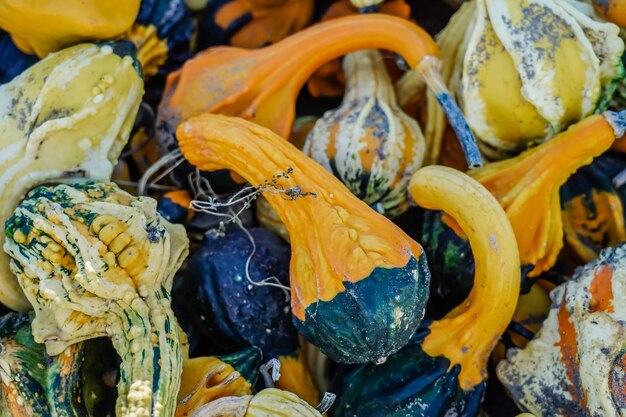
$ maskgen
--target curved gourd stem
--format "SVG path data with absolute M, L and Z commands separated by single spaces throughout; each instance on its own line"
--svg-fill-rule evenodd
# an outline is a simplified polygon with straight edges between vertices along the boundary
M 426 75 L 426 82 L 433 90 L 462 141 L 466 141 L 463 149 L 474 149 L 476 145 L 473 135 L 465 123 L 462 114 L 453 101 L 444 84 L 430 65 L 419 66 L 427 56 L 433 63 L 437 62 L 438 48 L 433 39 L 420 27 L 404 19 L 380 14 L 370 14 L 338 18 L 312 26 L 266 48 L 251 51 L 234 48 L 212 48 L 186 63 L 182 70 L 168 79 L 168 84 L 179 82 L 171 97 L 166 97 L 164 106 L 180 112 L 177 122 L 205 112 L 218 113 L 246 118 L 270 129 L 284 138 L 288 137 L 295 115 L 295 100 L 301 88 L 314 72 L 324 64 L 348 53 L 363 49 L 384 49 L 398 53 L 406 60 L 410 68 Z M 479 154 L 467 153 L 469 167 L 481 165 Z M 206 80 L 205 86 L 199 79 Z
M 343 281 L 356 282 L 368 276 L 377 267 L 389 268 L 404 267 L 412 256 L 419 257 L 422 252 L 421 246 L 412 240 L 390 221 L 377 213 L 357 198 L 336 178 L 289 143 L 261 126 L 236 118 L 210 114 L 203 114 L 180 125 L 177 134 L 180 147 L 186 159 L 201 170 L 228 169 L 234 171 L 252 184 L 267 185 L 272 179 L 279 179 L 279 188 L 290 193 L 266 187 L 265 197 L 278 214 L 289 231 L 292 248 L 291 268 L 293 314 L 303 322 L 305 308 L 317 300 L 329 301 L 345 289 Z M 294 172 L 277 177 L 291 168 Z M 294 277 L 299 277 L 295 286 Z
M 491 164 L 479 170 L 471 171 L 470 175 L 488 189 L 496 198 L 505 210 L 516 236 L 522 264 L 536 266 L 528 275 L 533 277 L 550 268 L 554 263 L 563 243 L 563 231 L 561 215 L 559 189 L 573 173 L 610 148 L 616 137 L 622 136 L 626 119 L 626 112 L 619 113 L 607 112 L 602 115 L 592 116 L 576 124 L 547 142 L 523 153 L 517 157 Z
M 520 286 L 520 266 L 518 252 L 513 231 L 504 212 L 494 197 L 480 184 L 461 172 L 446 167 L 430 166 L 417 171 L 412 178 L 409 191 L 418 205 L 431 210 L 441 210 L 456 220 L 468 237 L 476 263 L 474 286 L 466 301 L 441 320 L 432 323 L 429 327 L 431 332 L 424 341 L 422 348 L 431 357 L 444 356 L 450 360 L 452 366 L 460 364 L 459 384 L 467 392 L 485 379 L 487 360 L 498 339 L 505 330 L 515 310 Z

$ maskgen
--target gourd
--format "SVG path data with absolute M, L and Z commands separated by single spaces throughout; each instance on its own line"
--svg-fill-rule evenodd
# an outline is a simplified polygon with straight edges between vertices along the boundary
M 619 155 L 604 154 L 593 160 L 591 164 L 580 169 L 570 177 L 560 190 L 564 234 L 566 240 L 580 258 L 586 262 L 596 259 L 601 249 L 613 246 L 626 240 L 626 232 L 624 212 L 624 203 L 626 203 L 626 195 L 623 184 L 616 184 L 614 180 L 626 167 L 626 160 Z
M 447 167 L 431 166 L 417 171 L 411 180 L 410 193 L 418 205 L 433 210 L 442 210 L 454 219 L 468 236 L 476 262 L 475 284 L 468 298 L 441 320 L 422 324 L 409 344 L 381 365 L 365 364 L 350 368 L 339 375 L 330 388 L 339 396 L 334 410 L 334 416 L 398 416 L 415 415 L 426 416 L 477 416 L 484 392 L 488 357 L 506 328 L 515 310 L 520 283 L 520 269 L 519 258 L 512 229 L 502 208 L 486 189 L 466 175 Z
M 530 265 L 534 267 L 528 274 L 529 277 L 535 277 L 552 267 L 563 245 L 563 228 L 559 190 L 571 175 L 579 169 L 610 148 L 616 138 L 621 137 L 624 133 L 626 113 L 605 112 L 601 115 L 594 115 L 574 125 L 551 140 L 525 152 L 514 158 L 490 164 L 481 169 L 470 171 L 469 175 L 478 181 L 492 193 L 504 208 L 514 230 L 520 252 L 520 258 L 523 265 Z
M 313 16 L 314 0 L 227 0 L 218 2 L 211 2 L 204 8 L 199 25 L 198 42 L 201 49 L 217 45 L 230 45 L 249 49 L 261 47 L 278 42 L 288 36 L 299 31 L 308 25 Z
M 170 293 L 173 275 L 187 254 L 188 243 L 183 226 L 170 224 L 156 214 L 156 202 L 149 198 L 134 197 L 120 190 L 113 184 L 90 183 L 70 186 L 39 187 L 30 192 L 6 223 L 6 239 L 4 249 L 12 257 L 11 268 L 36 312 L 32 327 L 35 341 L 44 344 L 49 355 L 59 355 L 70 346 L 83 340 L 108 336 L 121 359 L 116 415 L 144 417 L 153 415 L 172 416 L 180 383 L 182 357 L 178 325 L 170 306 Z
M 181 379 L 181 387 L 178 397 L 176 412 L 176 417 L 191 416 L 199 408 L 206 404 L 219 398 L 235 396 L 244 396 L 252 394 L 252 385 L 256 380 L 261 359 L 261 352 L 257 349 L 252 348 L 235 354 L 224 357 L 200 357 L 187 360 L 184 364 Z
M 266 199 L 278 213 L 289 231 L 292 251 L 290 265 L 291 305 L 295 324 L 300 333 L 334 360 L 342 363 L 380 362 L 406 344 L 422 318 L 428 290 L 429 274 L 421 246 L 412 240 L 395 225 L 352 195 L 340 181 L 270 130 L 239 118 L 208 114 L 204 114 L 190 119 L 178 127 L 177 134 L 182 153 L 189 162 L 202 170 L 230 169 L 254 185 L 261 184 L 286 170 L 290 173 L 277 179 L 277 185 L 283 193 L 263 193 Z
M 4 223 L 29 189 L 46 182 L 96 180 L 108 180 L 118 157 L 128 139 L 143 91 L 143 83 L 134 59 L 134 50 L 128 42 L 123 42 L 79 45 L 50 55 L 25 71 L 9 83 L 0 86 L 0 122 L 0 202 L 0 223 Z M 0 253 L 0 302 L 15 310 L 24 311 L 31 308 L 8 267 L 8 256 Z M 4 228 L 0 228 L 0 244 L 4 243 Z
M 289 261 L 290 253 L 288 245 L 276 235 L 268 230 L 254 227 L 243 229 L 235 225 L 229 225 L 223 231 L 209 230 L 205 235 L 201 246 L 189 260 L 183 274 L 177 278 L 173 291 L 174 304 L 185 313 L 186 320 L 181 320 L 183 324 L 195 337 L 191 338 L 193 356 L 227 352 L 251 346 L 259 347 L 267 360 L 275 358 L 281 362 L 281 377 L 277 382 L 277 388 L 293 391 L 311 404 L 319 403 L 319 395 L 299 353 L 298 334 L 291 321 L 288 292 L 278 286 L 288 285 Z
M 170 74 L 157 118 L 157 138 L 163 151 L 171 151 L 176 148 L 174 136 L 175 129 L 182 121 L 205 112 L 243 117 L 269 129 L 284 138 L 288 138 L 294 119 L 296 98 L 301 88 L 315 70 L 325 63 L 344 54 L 362 49 L 380 48 L 392 50 L 402 55 L 412 69 L 417 70 L 424 77 L 448 115 L 464 149 L 469 167 L 476 167 L 482 163 L 473 137 L 458 108 L 438 78 L 438 51 L 435 43 L 421 28 L 403 19 L 385 15 L 372 14 L 338 18 L 309 27 L 275 44 L 261 49 L 251 50 L 229 47 L 210 48 L 187 61 L 180 71 Z
M 622 0 L 591 0 L 594 6 L 595 11 L 601 15 L 605 19 L 618 25 L 622 27 L 626 26 L 626 1 Z
M 102 2 L 95 0 L 86 1 L 82 0 L 30 0 L 22 1 L 2 0 L 0 4 L 0 28 L 10 33 L 15 43 L 19 49 L 28 54 L 34 54 L 41 58 L 66 47 L 75 45 L 84 41 L 112 39 L 118 37 L 131 27 L 139 10 L 141 0 L 130 0 L 122 2 Z
M 31 332 L 31 322 L 27 314 L 8 313 L 0 318 L 0 417 L 29 417 L 42 416 L 81 417 L 87 415 L 83 405 L 81 371 L 84 354 L 83 344 L 77 344 L 67 348 L 64 352 L 52 358 L 46 355 L 43 346 L 34 341 Z
M 188 191 L 184 190 L 179 190 L 175 191 L 171 191 L 164 194 L 158 201 L 157 209 L 160 215 L 166 220 L 171 223 L 183 224 L 193 217 L 193 212 L 190 208 L 190 204 L 192 200 Z
M 422 165 L 425 151 L 424 138 L 417 122 L 404 113 L 398 106 L 392 84 L 381 55 L 376 49 L 350 53 L 344 58 L 343 67 L 347 82 L 346 90 L 341 107 L 327 113 L 317 121 L 314 128 L 309 134 L 303 151 L 341 180 L 354 194 L 379 212 L 389 217 L 395 217 L 408 209 L 407 188 L 412 173 Z
M 10 35 L 6 32 L 0 30 L 0 85 L 9 82 L 27 68 L 32 65 L 38 60 L 36 56 L 26 54 L 18 49 L 11 39 Z
M 156 107 L 160 100 L 166 75 L 170 72 L 178 69 L 191 54 L 190 49 L 190 42 L 192 35 L 192 21 L 191 12 L 186 6 L 183 0 L 142 0 L 134 24 L 125 32 L 124 37 L 130 40 L 137 47 L 137 59 L 141 64 L 145 80 L 151 79 L 145 100 Z
M 621 61 L 625 43 L 619 38 L 619 28 L 614 25 L 595 21 L 565 0 L 477 0 L 464 3 L 438 38 L 444 65 L 442 73 L 447 86 L 458 99 L 470 126 L 478 138 L 481 150 L 488 158 L 497 160 L 513 156 L 536 143 L 548 140 L 571 124 L 580 121 L 594 112 L 598 106 L 603 106 L 614 90 L 616 81 L 624 77 Z M 429 131 L 435 133 L 427 139 L 427 143 L 440 144 L 445 122 L 439 109 L 431 96 L 428 107 Z M 414 95 L 420 82 L 412 76 L 413 82 L 405 82 L 399 92 Z M 411 99 L 401 96 L 401 104 Z
M 625 343 L 624 304 L 626 283 L 623 271 L 626 258 L 626 248 L 623 244 L 613 248 L 603 250 L 598 258 L 577 271 L 572 280 L 561 285 L 551 292 L 552 306 L 541 330 L 525 349 L 512 349 L 507 354 L 507 359 L 498 364 L 497 375 L 518 405 L 539 417 L 544 416 L 600 415 L 605 416 L 621 416 L 626 412 L 624 400 L 624 376 L 626 369 L 624 350 Z
M 243 417 L 322 417 L 321 413 L 294 394 L 274 388 L 269 388 L 260 392 L 253 396 L 229 397 L 222 398 L 212 402 L 199 409 L 194 416 L 198 417 L 218 417 L 222 416 Z

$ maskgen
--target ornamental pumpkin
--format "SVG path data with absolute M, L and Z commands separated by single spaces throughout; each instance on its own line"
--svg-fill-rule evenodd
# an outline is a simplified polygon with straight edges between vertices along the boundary
M 229 397 L 222 398 L 209 403 L 196 411 L 193 417 L 220 417 L 224 416 L 239 417 L 322 417 L 321 413 L 294 394 L 274 388 L 269 388 L 260 392 L 253 396 Z
M 616 184 L 614 180 L 626 167 L 626 159 L 620 155 L 603 154 L 594 160 L 590 165 L 583 167 L 570 177 L 560 190 L 563 227 L 566 241 L 574 250 L 579 257 L 586 262 L 596 259 L 601 249 L 613 246 L 626 240 L 626 234 L 624 205 L 626 201 L 626 190 L 623 184 Z
M 464 174 L 446 167 L 432 166 L 417 171 L 411 181 L 410 192 L 418 205 L 433 210 L 442 210 L 452 217 L 467 234 L 477 264 L 474 287 L 466 300 L 441 320 L 422 324 L 409 345 L 390 357 L 383 365 L 363 364 L 342 372 L 330 389 L 338 394 L 338 402 L 334 409 L 334 416 L 384 416 L 388 417 L 413 415 L 426 416 L 477 416 L 484 392 L 488 358 L 514 313 L 520 286 L 520 269 L 519 258 L 512 229 L 502 208 L 484 187 Z
M 270 129 L 284 138 L 288 138 L 294 119 L 296 98 L 302 86 L 317 68 L 329 61 L 340 56 L 360 49 L 383 48 L 400 53 L 407 61 L 409 66 L 422 74 L 444 108 L 462 143 L 470 168 L 482 164 L 474 139 L 459 110 L 438 77 L 438 51 L 435 43 L 421 28 L 403 19 L 385 15 L 372 14 L 344 17 L 314 25 L 275 44 L 261 49 L 251 50 L 229 47 L 210 48 L 187 61 L 180 71 L 170 74 L 157 119 L 157 137 L 164 153 L 176 149 L 174 134 L 176 128 L 182 121 L 205 112 L 243 117 Z
M 535 143 L 548 140 L 571 124 L 584 119 L 605 103 L 615 88 L 614 82 L 625 76 L 621 59 L 625 46 L 619 35 L 619 28 L 613 24 L 596 22 L 566 0 L 477 0 L 465 3 L 439 37 L 444 65 L 443 73 L 448 88 L 456 94 L 469 124 L 479 140 L 483 154 L 492 159 L 501 159 L 515 155 Z M 437 106 L 429 106 L 429 117 L 437 127 L 433 143 L 439 143 L 445 122 Z
M 126 41 L 121 42 L 79 45 L 51 55 L 31 67 L 9 83 L 0 86 L 0 96 L 12 98 L 0 103 L 0 202 L 0 222 L 4 223 L 29 189 L 46 182 L 79 181 L 86 179 L 108 180 L 119 155 L 128 140 L 143 91 L 143 84 L 134 59 L 134 48 Z M 31 306 L 23 295 L 14 276 L 8 269 L 9 259 L 3 252 L 0 256 L 0 302 L 15 310 L 29 310 Z M 0 228 L 0 244 L 4 243 L 4 228 Z
M 185 312 L 181 317 L 182 326 L 191 334 L 191 352 L 193 356 L 227 352 L 251 346 L 261 349 L 266 359 L 280 359 L 282 376 L 277 383 L 278 388 L 294 392 L 311 404 L 319 403 L 319 395 L 300 355 L 297 331 L 291 321 L 291 313 L 287 291 L 290 253 L 289 246 L 280 237 L 266 229 L 254 227 L 244 229 L 236 225 L 228 225 L 223 231 L 209 230 L 205 233 L 201 246 L 189 260 L 184 271 L 176 280 L 173 291 L 173 301 L 178 310 Z
M 337 179 L 286 141 L 267 129 L 242 119 L 204 113 L 181 124 L 177 132 L 180 148 L 188 161 L 202 170 L 231 169 L 252 184 L 263 184 L 282 172 L 290 172 L 277 179 L 277 185 L 283 192 L 265 192 L 264 196 L 280 216 L 289 232 L 292 250 L 290 265 L 291 304 L 295 324 L 300 333 L 334 360 L 342 363 L 380 362 L 406 344 L 422 319 L 428 291 L 429 274 L 422 248 L 391 222 L 371 209 L 356 197 Z
M 10 313 L 0 318 L 0 416 L 5 417 L 65 416 L 80 417 L 87 415 L 81 390 L 82 380 L 81 367 L 84 356 L 83 344 L 77 344 L 67 348 L 59 355 L 50 357 L 45 354 L 43 345 L 36 343 L 31 333 L 31 323 L 27 314 Z
M 617 113 L 607 112 L 601 115 L 594 115 L 574 125 L 551 140 L 525 152 L 514 158 L 490 164 L 481 169 L 470 171 L 470 175 L 488 189 L 502 205 L 513 227 L 518 244 L 522 264 L 534 266 L 527 276 L 535 277 L 553 266 L 563 245 L 563 228 L 559 190 L 569 177 L 581 167 L 590 163 L 593 159 L 609 149 L 615 140 L 623 135 L 626 127 L 626 112 Z
M 137 46 L 137 58 L 142 66 L 144 77 L 149 78 L 160 72 L 164 75 L 179 67 L 190 56 L 190 41 L 192 34 L 192 27 L 191 12 L 186 6 L 183 0 L 142 0 L 134 25 L 123 35 Z
M 507 359 L 499 363 L 497 370 L 498 376 L 518 405 L 537 416 L 621 416 L 626 413 L 625 388 L 626 362 L 624 349 L 626 345 L 625 302 L 626 277 L 623 272 L 626 265 L 626 245 L 621 245 L 614 248 L 603 250 L 598 259 L 577 270 L 572 280 L 556 288 L 550 295 L 552 302 L 550 312 L 537 336 L 523 349 L 514 349 L 508 352 Z
M 252 385 L 256 380 L 261 359 L 261 352 L 257 349 L 252 348 L 226 357 L 200 357 L 187 360 L 184 364 L 181 379 L 181 387 L 179 392 L 175 417 L 193 416 L 195 411 L 206 404 L 219 398 L 235 396 L 244 396 L 252 394 Z
M 198 45 L 200 49 L 218 45 L 230 45 L 249 49 L 261 47 L 278 42 L 286 37 L 303 29 L 308 25 L 313 16 L 314 0 L 222 0 L 210 2 L 204 9 L 199 23 L 198 36 Z
M 139 10 L 141 0 L 126 0 L 122 2 L 103 2 L 96 0 L 23 0 L 19 1 L 3 0 L 0 3 L 0 28 L 10 33 L 15 43 L 19 49 L 28 54 L 34 54 L 41 58 L 67 47 L 86 41 L 112 39 L 118 37 L 131 27 Z
M 341 180 L 355 195 L 379 212 L 389 217 L 395 217 L 408 209 L 407 188 L 412 173 L 422 165 L 425 151 L 424 139 L 418 123 L 402 111 L 397 104 L 392 83 L 379 50 L 366 50 L 349 54 L 344 58 L 343 67 L 347 82 L 346 90 L 341 107 L 327 113 L 317 121 L 314 128 L 309 134 L 303 151 Z
M 9 82 L 18 75 L 39 60 L 36 56 L 23 53 L 16 46 L 8 33 L 0 30 L 0 85 Z
M 16 275 L 24 292 L 35 309 L 35 318 L 32 324 L 35 341 L 45 344 L 48 355 L 58 355 L 70 346 L 83 340 L 106 336 L 110 338 L 121 359 L 116 416 L 146 417 L 154 415 L 173 416 L 176 396 L 179 388 L 182 363 L 182 352 L 178 325 L 170 306 L 170 291 L 174 274 L 187 254 L 188 243 L 183 226 L 170 224 L 156 214 L 156 202 L 149 198 L 134 197 L 118 189 L 114 184 L 89 183 L 84 185 L 39 187 L 30 192 L 6 224 L 5 250 L 12 258 L 11 269 Z

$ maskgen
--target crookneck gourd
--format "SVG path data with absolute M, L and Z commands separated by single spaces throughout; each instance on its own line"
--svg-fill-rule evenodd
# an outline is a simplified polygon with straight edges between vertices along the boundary
M 425 151 L 424 139 L 418 123 L 402 111 L 397 104 L 394 89 L 381 54 L 376 50 L 366 50 L 348 54 L 342 62 L 347 83 L 346 90 L 341 107 L 327 113 L 317 121 L 306 142 L 304 152 L 341 180 L 354 194 L 379 212 L 389 217 L 397 216 L 408 209 L 407 188 L 412 173 L 422 165 Z
M 572 280 L 556 288 L 550 295 L 552 302 L 550 313 L 536 337 L 523 349 L 510 350 L 505 361 L 500 362 L 497 369 L 498 376 L 519 406 L 539 417 L 592 416 L 626 416 L 626 326 L 624 322 L 626 301 L 626 245 L 620 246 L 602 251 L 598 259 L 578 270 Z
M 217 45 L 230 45 L 245 48 L 256 48 L 275 43 L 304 28 L 310 21 L 313 16 L 314 0 L 223 0 L 210 2 L 202 13 L 202 17 L 199 23 L 198 44 L 201 49 Z
M 42 58 L 50 53 L 84 41 L 113 39 L 123 34 L 133 23 L 140 7 L 140 0 L 129 0 L 121 2 L 103 2 L 96 0 L 26 0 L 22 1 L 2 0 L 0 4 L 0 28 L 10 33 L 15 43 L 23 52 L 36 55 Z
M 221 357 L 201 357 L 190 359 L 184 362 L 181 380 L 181 386 L 178 397 L 175 417 L 193 416 L 197 409 L 211 402 L 224 397 L 244 396 L 252 394 L 252 386 L 258 377 L 258 369 L 261 363 L 261 352 L 257 349 L 251 348 L 237 353 Z
M 82 389 L 81 368 L 84 356 L 83 344 L 79 343 L 69 347 L 60 354 L 51 358 L 44 353 L 44 346 L 34 341 L 31 331 L 31 323 L 28 314 L 10 313 L 0 318 L 0 417 L 47 417 L 51 416 L 66 417 L 85 417 L 87 413 L 84 404 Z
M 518 153 L 534 143 L 547 140 L 570 125 L 593 113 L 598 106 L 603 106 L 614 90 L 614 81 L 623 77 L 624 70 L 620 59 L 625 45 L 619 37 L 619 28 L 612 24 L 595 21 L 579 10 L 567 0 L 476 0 L 465 3 L 440 35 L 438 42 L 444 62 L 443 75 L 450 90 L 456 94 L 469 124 L 479 140 L 483 152 L 491 159 L 502 159 Z M 445 122 L 437 105 L 428 105 L 428 118 L 437 137 L 426 142 L 439 143 Z M 405 84 L 401 91 L 412 92 Z
M 380 362 L 406 344 L 422 319 L 428 291 L 429 274 L 422 248 L 391 222 L 359 200 L 337 179 L 286 141 L 267 129 L 242 119 L 204 113 L 181 124 L 177 132 L 180 147 L 187 160 L 202 170 L 231 169 L 252 184 L 262 187 L 267 181 L 276 180 L 276 186 L 263 194 L 278 213 L 289 232 L 292 251 L 290 265 L 291 303 L 295 326 L 304 336 L 334 360 L 345 363 Z
M 110 337 L 122 361 L 118 386 L 116 416 L 173 416 L 180 382 L 182 359 L 178 325 L 170 306 L 170 293 L 173 276 L 188 252 L 188 243 L 183 226 L 170 224 L 156 214 L 156 202 L 149 198 L 134 197 L 120 190 L 114 184 L 88 183 L 83 185 L 59 185 L 55 187 L 39 187 L 30 192 L 6 224 L 5 250 L 12 258 L 11 269 L 17 276 L 21 286 L 35 310 L 33 334 L 36 341 L 44 344 L 49 355 L 59 355 L 68 347 L 83 340 L 105 336 Z
M 118 157 L 128 139 L 143 92 L 143 82 L 137 70 L 133 47 L 126 40 L 122 42 L 78 45 L 51 55 L 31 67 L 11 82 L 0 87 L 0 202 L 0 223 L 4 223 L 29 189 L 41 184 L 55 181 L 108 180 Z M 15 310 L 26 310 L 32 308 L 21 292 L 16 279 L 9 270 L 7 256 L 0 252 L 0 302 Z M 0 245 L 4 240 L 4 226 L 0 230 Z
M 563 227 L 566 240 L 579 257 L 586 262 L 596 259 L 601 249 L 613 246 L 626 240 L 626 231 L 624 206 L 626 202 L 626 186 L 619 175 L 626 169 L 626 159 L 623 155 L 617 154 L 613 155 L 605 153 L 594 160 L 592 164 L 583 167 L 570 177 L 560 190 Z
M 571 175 L 610 148 L 615 139 L 622 136 L 626 127 L 626 112 L 617 113 L 607 112 L 601 115 L 594 115 L 572 126 L 551 140 L 525 152 L 514 158 L 490 164 L 481 169 L 470 171 L 470 175 L 488 189 L 502 205 L 513 227 L 520 252 L 520 258 L 523 265 L 530 265 L 534 267 L 529 273 L 529 277 L 535 277 L 552 267 L 563 245 L 563 226 L 559 190 Z
M 437 46 L 430 36 L 419 27 L 405 19 L 379 14 L 369 14 L 335 19 L 309 27 L 275 44 L 260 49 L 252 50 L 230 47 L 214 47 L 202 52 L 186 62 L 180 71 L 170 74 L 157 119 L 157 137 L 162 148 L 168 152 L 176 147 L 174 131 L 182 121 L 205 112 L 243 117 L 270 129 L 284 138 L 288 138 L 294 119 L 296 98 L 301 88 L 315 70 L 325 63 L 342 55 L 362 49 L 382 48 L 398 52 L 408 63 L 409 67 L 419 72 L 425 79 L 444 109 L 462 144 L 470 167 L 480 166 L 482 162 L 473 136 L 458 108 L 438 76 L 439 59 Z
M 182 274 L 174 281 L 173 300 L 176 309 L 186 312 L 180 318 L 182 326 L 190 332 L 191 356 L 230 352 L 251 346 L 261 349 L 266 360 L 277 358 L 281 363 L 281 377 L 276 384 L 278 388 L 293 392 L 313 405 L 318 405 L 320 398 L 299 351 L 298 334 L 292 323 L 288 292 L 284 289 L 289 283 L 289 245 L 271 231 L 255 227 L 244 229 L 236 225 L 229 225 L 223 230 L 210 230 L 205 233 L 202 245 L 189 260 Z
M 477 416 L 484 392 L 488 357 L 507 326 L 515 310 L 520 284 L 520 264 L 513 231 L 502 208 L 486 189 L 466 175 L 452 169 L 433 165 L 417 171 L 411 180 L 410 192 L 418 205 L 433 210 L 442 210 L 452 217 L 467 234 L 476 260 L 475 284 L 467 299 L 441 320 L 421 325 L 410 344 L 392 356 L 382 365 L 364 364 L 350 369 L 339 376 L 330 390 L 338 394 L 338 402 L 334 409 L 334 416 L 385 416 L 390 417 L 411 415 L 428 416 Z

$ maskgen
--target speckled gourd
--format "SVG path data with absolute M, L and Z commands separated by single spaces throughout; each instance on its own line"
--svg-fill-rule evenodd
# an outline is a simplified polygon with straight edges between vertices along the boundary
M 382 56 L 378 50 L 365 50 L 348 54 L 342 62 L 347 83 L 344 98 L 340 107 L 327 113 L 317 121 L 314 128 L 309 134 L 303 151 L 337 177 L 357 196 L 382 214 L 393 218 L 408 209 L 407 187 L 412 173 L 422 165 L 426 146 L 418 123 L 402 111 L 397 103 L 393 86 Z

